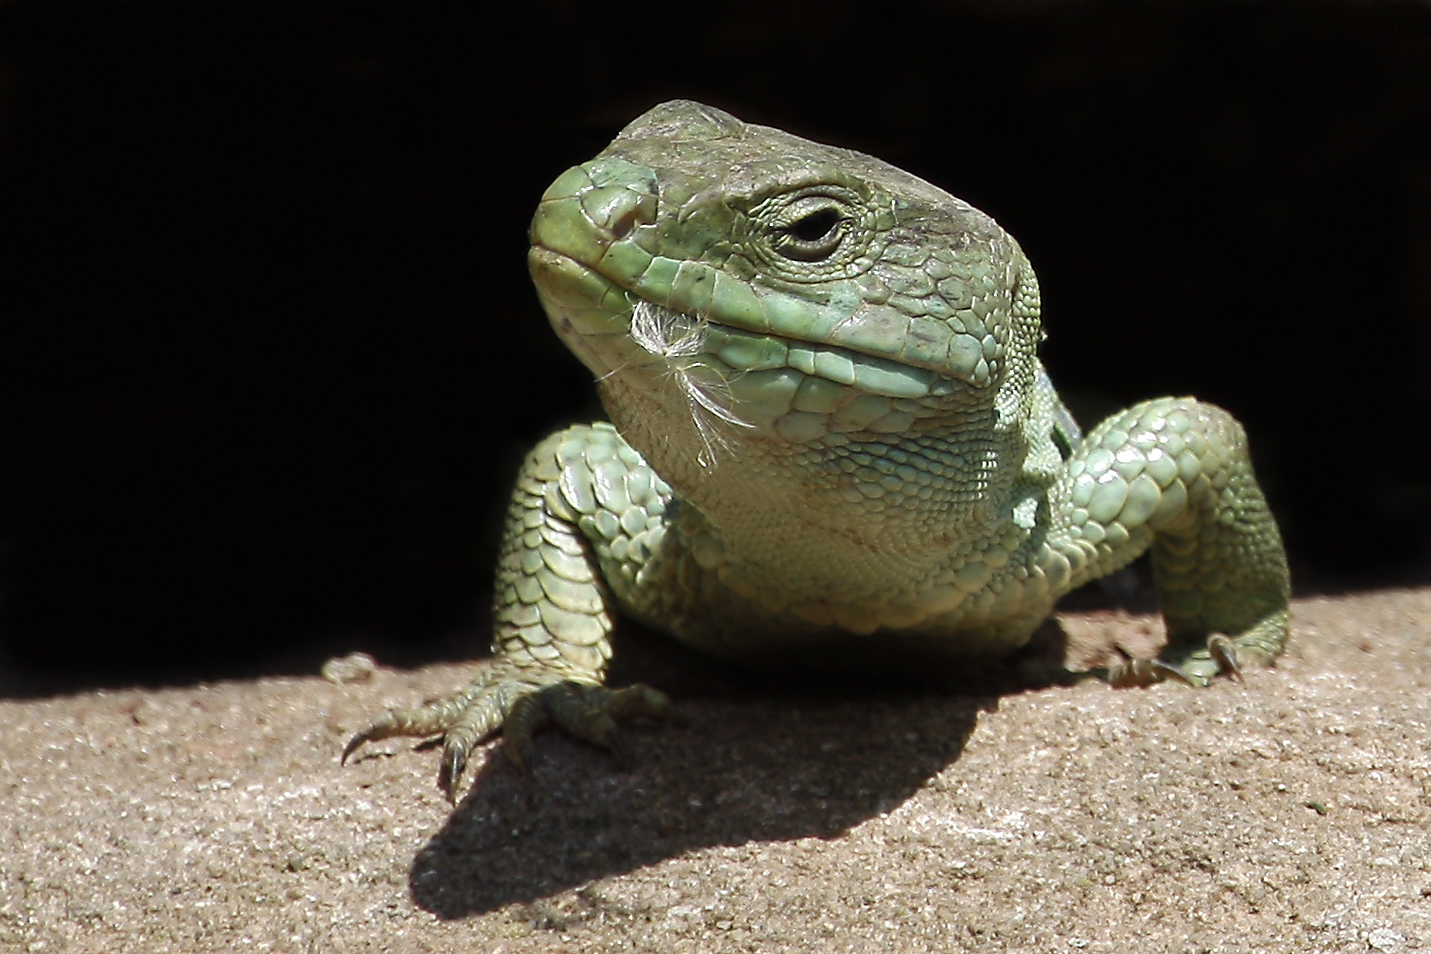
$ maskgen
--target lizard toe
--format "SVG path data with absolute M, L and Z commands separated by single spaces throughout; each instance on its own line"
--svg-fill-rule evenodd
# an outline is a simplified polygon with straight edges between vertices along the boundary
M 427 737 L 445 734 L 457 714 L 465 708 L 473 692 L 470 686 L 452 697 L 413 707 L 390 709 L 351 737 L 345 746 L 340 758 L 340 764 L 345 764 L 364 743 L 396 737 Z
M 1191 686 L 1197 683 L 1177 667 L 1158 659 L 1134 658 L 1109 667 L 1104 671 L 1105 677 L 1109 684 L 1115 688 L 1141 688 L 1168 681 L 1178 681 Z
M 572 682 L 559 682 L 524 697 L 516 702 L 504 728 L 504 748 L 509 759 L 519 771 L 525 772 L 530 764 L 533 735 L 542 728 L 552 723 L 572 736 L 609 751 L 621 766 L 630 766 L 630 755 L 617 727 L 618 720 L 633 718 L 669 718 L 675 711 L 668 697 L 649 686 L 639 685 L 615 689 Z

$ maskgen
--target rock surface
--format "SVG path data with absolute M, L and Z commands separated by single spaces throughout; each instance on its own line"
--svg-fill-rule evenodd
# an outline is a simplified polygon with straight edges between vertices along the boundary
M 1121 693 L 1096 683 L 999 695 L 819 689 L 792 699 L 734 672 L 678 657 L 669 683 L 691 724 L 633 729 L 633 769 L 620 771 L 606 755 L 551 733 L 539 740 L 533 792 L 499 759 L 488 758 L 473 793 L 452 812 L 432 784 L 436 754 L 393 741 L 345 770 L 336 762 L 343 740 L 374 708 L 446 692 L 466 680 L 468 667 L 445 664 L 334 683 L 320 678 L 272 678 L 157 690 L 94 691 L 0 704 L 0 779 L 9 808 L 0 827 L 0 949 L 23 951 L 541 951 L 548 950 L 775 951 L 1033 950 L 1146 951 L 1414 951 L 1431 943 L 1431 589 L 1297 600 L 1291 648 L 1278 667 L 1196 692 L 1174 685 Z M 1069 615 L 1063 624 L 1080 653 L 1147 640 L 1156 627 L 1146 617 Z

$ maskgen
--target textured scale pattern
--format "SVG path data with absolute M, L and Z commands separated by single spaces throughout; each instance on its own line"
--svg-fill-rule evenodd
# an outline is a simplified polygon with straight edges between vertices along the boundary
M 612 423 L 574 426 L 545 440 L 526 458 L 514 491 L 496 581 L 494 661 L 453 698 L 385 714 L 351 741 L 345 757 L 365 741 L 396 735 L 444 735 L 443 783 L 454 797 L 470 750 L 500 728 L 515 763 L 527 764 L 533 733 L 547 723 L 619 752 L 616 718 L 667 713 L 670 703 L 654 689 L 604 687 L 614 616 L 626 613 L 710 653 L 751 662 L 840 668 L 963 665 L 1023 646 L 1061 595 L 1150 551 L 1171 641 L 1160 662 L 1136 661 L 1108 676 L 1116 683 L 1144 684 L 1171 676 L 1193 684 L 1277 657 L 1286 636 L 1289 581 L 1280 536 L 1254 477 L 1242 428 L 1223 410 L 1188 397 L 1151 400 L 1108 418 L 1083 439 L 1036 355 L 1043 336 L 1038 282 L 1018 243 L 982 212 L 885 162 L 741 121 L 698 103 L 671 102 L 637 119 L 598 157 L 561 175 L 542 198 L 533 221 L 530 269 L 553 328 L 593 373 Z

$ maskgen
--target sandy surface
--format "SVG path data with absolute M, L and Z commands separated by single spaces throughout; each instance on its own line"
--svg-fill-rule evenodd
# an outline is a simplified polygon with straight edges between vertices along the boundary
M 390 740 L 345 769 L 336 760 L 344 739 L 377 709 L 439 694 L 464 683 L 468 667 L 440 665 L 337 684 L 319 678 L 274 678 L 163 690 L 102 691 L 0 704 L 0 780 L 8 808 L 0 825 L 0 949 L 23 951 L 867 951 L 1009 949 L 1052 951 L 1415 951 L 1431 944 L 1431 589 L 1298 601 L 1293 645 L 1279 668 L 1197 692 L 1174 685 L 1120 692 L 1095 683 L 1002 694 L 791 690 L 677 658 L 671 686 L 690 724 L 632 727 L 633 767 L 624 772 L 605 754 L 551 734 L 540 739 L 532 793 L 502 759 L 491 759 L 454 813 L 436 791 L 437 753 Z M 1146 619 L 1107 616 L 1068 618 L 1073 639 L 1118 638 L 1150 629 Z

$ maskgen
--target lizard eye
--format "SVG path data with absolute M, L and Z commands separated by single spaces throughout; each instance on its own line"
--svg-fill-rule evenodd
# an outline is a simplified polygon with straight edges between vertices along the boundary
M 782 256 L 793 260 L 811 262 L 827 258 L 838 248 L 847 230 L 848 218 L 840 207 L 825 199 L 813 197 L 813 201 L 796 203 L 787 221 L 775 226 L 772 241 L 774 249 Z

